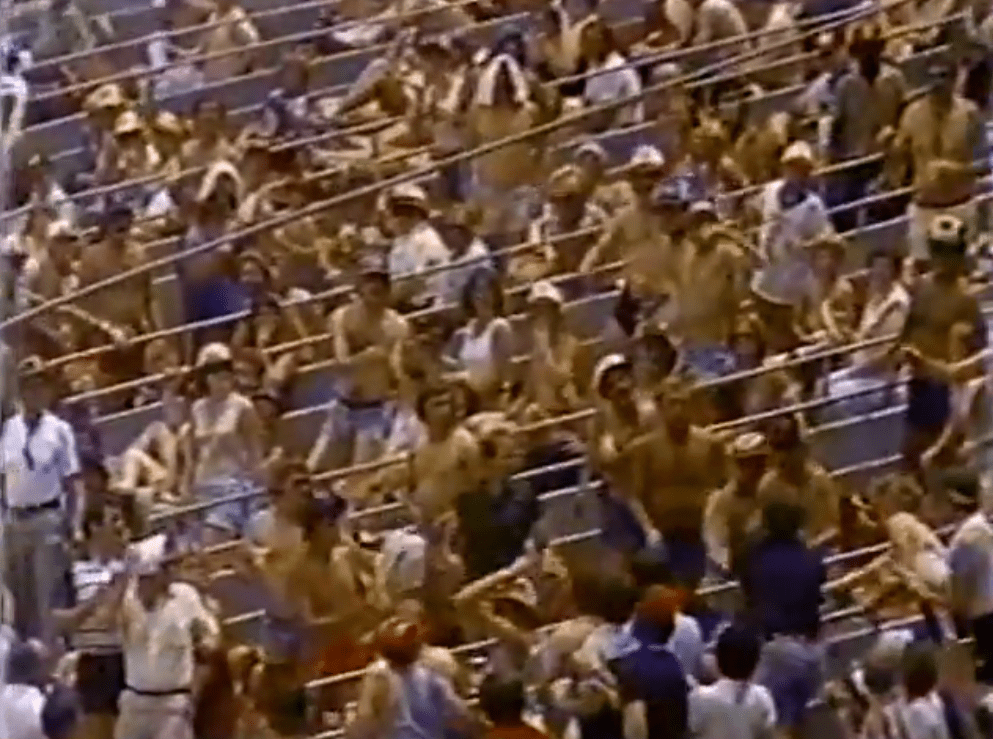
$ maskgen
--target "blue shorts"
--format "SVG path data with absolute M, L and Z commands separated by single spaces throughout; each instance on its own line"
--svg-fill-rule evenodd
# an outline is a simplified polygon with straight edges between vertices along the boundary
M 389 434 L 392 419 L 387 403 L 383 401 L 355 402 L 343 399 L 339 399 L 333 403 L 329 412 L 335 436 L 340 439 L 353 439 L 360 435 L 383 438 Z
M 929 432 L 939 432 L 944 429 L 951 415 L 951 390 L 947 384 L 924 378 L 911 378 L 907 384 L 907 399 L 906 422 L 909 429 L 914 431 Z
M 631 507 L 626 501 L 611 493 L 604 484 L 597 489 L 597 496 L 600 509 L 600 521 L 601 537 L 605 545 L 610 549 L 627 554 L 633 554 L 643 549 L 647 542 L 646 533 Z
M 701 379 L 715 379 L 731 373 L 735 368 L 735 358 L 733 353 L 723 346 L 707 346 L 685 347 L 682 354 L 682 361 L 692 372 L 694 377 Z
M 237 495 L 245 496 L 238 500 L 217 504 L 203 511 L 203 521 L 206 526 L 240 535 L 244 530 L 250 518 L 262 505 L 264 497 L 259 494 L 249 497 L 250 493 L 261 492 L 260 486 L 252 481 L 234 478 L 230 479 L 205 482 L 195 486 L 195 495 L 198 502 L 206 503 L 212 500 L 217 500 Z

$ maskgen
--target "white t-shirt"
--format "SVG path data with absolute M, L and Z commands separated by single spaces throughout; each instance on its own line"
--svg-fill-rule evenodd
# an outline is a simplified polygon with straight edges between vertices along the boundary
M 402 276 L 416 274 L 430 268 L 446 265 L 451 261 L 451 252 L 435 229 L 428 222 L 421 222 L 405 235 L 396 238 L 391 247 L 388 260 L 391 279 L 396 280 Z M 433 299 L 436 305 L 445 299 L 449 276 L 443 271 L 436 271 L 424 277 L 424 287 L 413 297 L 416 305 L 429 305 Z
M 593 67 L 589 70 L 583 94 L 584 101 L 589 105 L 594 106 L 608 103 L 635 95 L 641 92 L 642 86 L 640 77 L 624 56 L 616 52 L 612 52 L 599 67 Z M 618 111 L 616 120 L 618 124 L 632 124 L 641 122 L 644 118 L 644 110 L 641 102 L 635 102 Z
M 194 676 L 194 631 L 195 625 L 207 639 L 217 639 L 219 627 L 214 617 L 206 608 L 197 590 L 187 583 L 175 582 L 169 585 L 169 590 L 163 601 L 147 612 L 132 589 L 127 592 L 122 605 L 125 672 L 128 685 L 140 691 L 149 692 L 173 691 L 192 687 Z
M 23 414 L 19 414 L 7 420 L 0 436 L 0 471 L 5 476 L 7 504 L 12 508 L 37 506 L 61 499 L 63 492 L 63 481 L 81 471 L 72 426 L 52 413 L 44 412 L 33 432 L 29 434 Z
M 896 708 L 895 713 L 896 719 L 902 728 L 901 735 L 907 739 L 949 739 L 949 733 L 941 700 L 937 693 L 932 693 L 924 697 L 909 702 L 901 701 Z
M 44 694 L 38 687 L 18 684 L 0 686 L 0 735 L 5 739 L 46 739 L 42 728 L 41 715 L 46 699 Z
M 776 724 L 775 706 L 770 692 L 766 687 L 748 682 L 740 682 L 722 678 L 711 685 L 694 688 L 690 695 L 689 704 L 690 733 L 697 739 L 761 739 L 774 736 Z

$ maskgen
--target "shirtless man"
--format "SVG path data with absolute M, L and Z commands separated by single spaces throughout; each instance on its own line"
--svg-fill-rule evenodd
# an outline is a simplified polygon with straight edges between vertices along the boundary
M 389 431 L 384 405 L 391 395 L 395 377 L 389 360 L 395 349 L 410 334 L 407 320 L 390 307 L 390 278 L 384 265 L 370 264 L 359 278 L 355 299 L 335 310 L 330 317 L 330 330 L 333 336 L 334 358 L 347 369 L 340 398 L 330 406 L 326 420 L 308 458 L 308 467 L 313 470 L 319 467 L 326 453 L 333 448 L 337 458 L 331 461 L 334 467 L 367 461 L 378 455 L 380 445 Z
M 125 346 L 130 338 L 163 325 L 158 303 L 153 298 L 150 272 L 108 287 L 82 300 L 79 307 L 105 325 L 112 339 L 121 346 L 121 350 L 103 357 L 100 366 L 110 376 L 132 377 L 141 373 L 143 354 L 140 346 Z M 144 249 L 131 238 L 132 213 L 128 210 L 115 208 L 107 214 L 97 242 L 82 249 L 77 273 L 79 287 L 84 288 L 137 267 L 145 262 Z M 101 337 L 95 342 L 102 344 L 107 340 Z
M 987 331 L 977 298 L 971 292 L 964 276 L 966 271 L 966 228 L 962 221 L 952 216 L 939 216 L 934 220 L 928 233 L 928 246 L 932 268 L 931 272 L 921 277 L 916 284 L 907 318 L 899 344 L 902 352 L 910 367 L 904 453 L 908 462 L 916 466 L 920 456 L 941 434 L 951 415 L 951 388 L 948 378 L 932 369 L 937 366 L 946 365 L 952 360 L 953 330 L 956 325 L 963 324 L 973 327 L 973 334 L 965 344 L 969 356 L 983 351 L 987 345 Z
M 581 260 L 580 271 L 590 274 L 607 265 L 619 260 L 628 261 L 632 279 L 655 286 L 661 283 L 666 290 L 671 282 L 672 246 L 669 237 L 671 219 L 660 213 L 653 199 L 656 186 L 666 170 L 665 160 L 658 150 L 648 145 L 637 148 L 627 168 L 627 177 L 634 194 L 633 201 L 618 211 L 608 223 L 601 237 Z
M 384 470 L 363 486 L 365 496 L 380 494 L 385 491 L 400 491 L 415 519 L 428 536 L 448 516 L 454 513 L 454 503 L 462 493 L 472 489 L 477 482 L 481 461 L 477 439 L 467 428 L 457 422 L 451 388 L 444 385 L 424 388 L 416 400 L 416 412 L 425 429 L 424 441 L 409 455 L 392 467 Z
M 133 214 L 126 208 L 113 208 L 106 216 L 97 242 L 81 250 L 78 270 L 79 287 L 83 288 L 136 267 L 145 261 L 140 249 L 130 238 Z M 150 279 L 147 275 L 122 282 L 107 288 L 85 299 L 81 307 L 94 316 L 107 322 L 114 327 L 115 339 L 124 340 L 158 325 L 152 300 Z
M 720 224 L 714 203 L 701 200 L 690 207 L 691 233 L 682 243 L 678 272 L 677 318 L 672 330 L 683 339 L 684 359 L 696 370 L 704 374 L 719 374 L 732 363 L 726 348 L 742 299 L 746 296 L 748 265 L 744 253 L 738 244 L 741 239 Z
M 303 522 L 304 541 L 293 561 L 287 566 L 285 596 L 288 612 L 271 619 L 270 626 L 292 628 L 295 623 L 313 631 L 321 650 L 317 664 L 318 671 L 325 675 L 362 668 L 370 656 L 358 645 L 359 637 L 377 622 L 377 615 L 364 596 L 364 588 L 359 579 L 356 551 L 342 536 L 340 523 L 346 508 L 345 500 L 337 497 L 313 499 L 308 505 Z
M 927 258 L 929 229 L 939 215 L 953 215 L 962 220 L 964 229 L 972 235 L 978 226 L 978 203 L 974 198 L 977 178 L 986 168 L 985 132 L 982 116 L 974 104 L 956 92 L 957 69 L 954 65 L 942 64 L 927 70 L 931 83 L 927 94 L 910 103 L 903 111 L 896 133 L 892 137 L 889 162 L 895 176 L 903 173 L 897 170 L 907 166 L 912 167 L 914 194 L 907 211 L 910 256 L 919 262 Z
M 695 586 L 706 572 L 706 554 L 701 534 L 705 509 L 710 492 L 724 483 L 726 476 L 726 457 L 723 443 L 706 430 L 693 424 L 690 418 L 691 390 L 673 380 L 660 396 L 660 425 L 636 442 L 638 480 L 635 487 L 656 530 L 668 549 L 673 572 L 688 586 Z
M 771 455 L 770 466 L 759 483 L 757 494 L 760 509 L 773 502 L 799 506 L 804 509 L 808 540 L 819 542 L 824 542 L 837 535 L 841 517 L 841 497 L 837 485 L 825 468 L 812 458 L 798 419 L 792 416 L 781 416 L 771 423 L 768 432 L 768 439 Z
M 466 428 L 457 422 L 452 394 L 448 388 L 431 388 L 422 392 L 417 401 L 417 412 L 427 431 L 425 442 L 415 450 L 410 460 L 408 489 L 410 497 L 408 501 L 418 519 L 425 525 L 433 524 L 453 510 L 455 501 L 461 494 L 474 486 L 480 465 L 480 453 L 475 436 Z

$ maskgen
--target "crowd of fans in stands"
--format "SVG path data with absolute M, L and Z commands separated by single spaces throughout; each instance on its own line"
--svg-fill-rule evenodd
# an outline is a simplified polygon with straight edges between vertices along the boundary
M 560 739 L 988 739 L 993 731 L 993 454 L 993 353 L 986 347 L 991 275 L 989 110 L 993 81 L 993 8 L 987 3 L 676 0 L 531 3 L 527 0 L 348 0 L 256 8 L 230 0 L 153 0 L 151 7 L 102 8 L 97 0 L 48 0 L 41 9 L 19 8 L 0 47 L 0 172 L 6 176 L 0 236 L 0 583 L 0 739 L 248 739 L 276 737 Z M 305 34 L 282 29 L 294 12 L 314 16 Z M 145 12 L 155 31 L 136 38 L 127 25 Z M 227 109 L 233 90 L 251 90 L 251 108 Z

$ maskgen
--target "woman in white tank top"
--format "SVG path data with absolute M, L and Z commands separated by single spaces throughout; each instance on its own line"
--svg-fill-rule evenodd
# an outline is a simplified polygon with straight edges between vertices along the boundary
M 462 308 L 468 319 L 467 324 L 456 333 L 454 358 L 458 367 L 464 374 L 467 384 L 479 395 L 484 407 L 494 407 L 504 386 L 510 380 L 512 351 L 512 337 L 510 323 L 503 316 L 503 299 L 497 276 L 488 270 L 480 268 L 471 275 L 462 293 Z
M 263 456 L 262 427 L 251 400 L 235 390 L 230 349 L 226 345 L 215 343 L 203 347 L 197 358 L 196 369 L 205 387 L 205 393 L 193 402 L 189 431 L 186 439 L 188 450 L 187 490 L 200 502 L 211 501 L 240 494 L 242 498 L 212 506 L 204 515 L 208 536 L 215 541 L 240 534 L 258 500 L 247 495 L 261 486 L 261 467 Z

